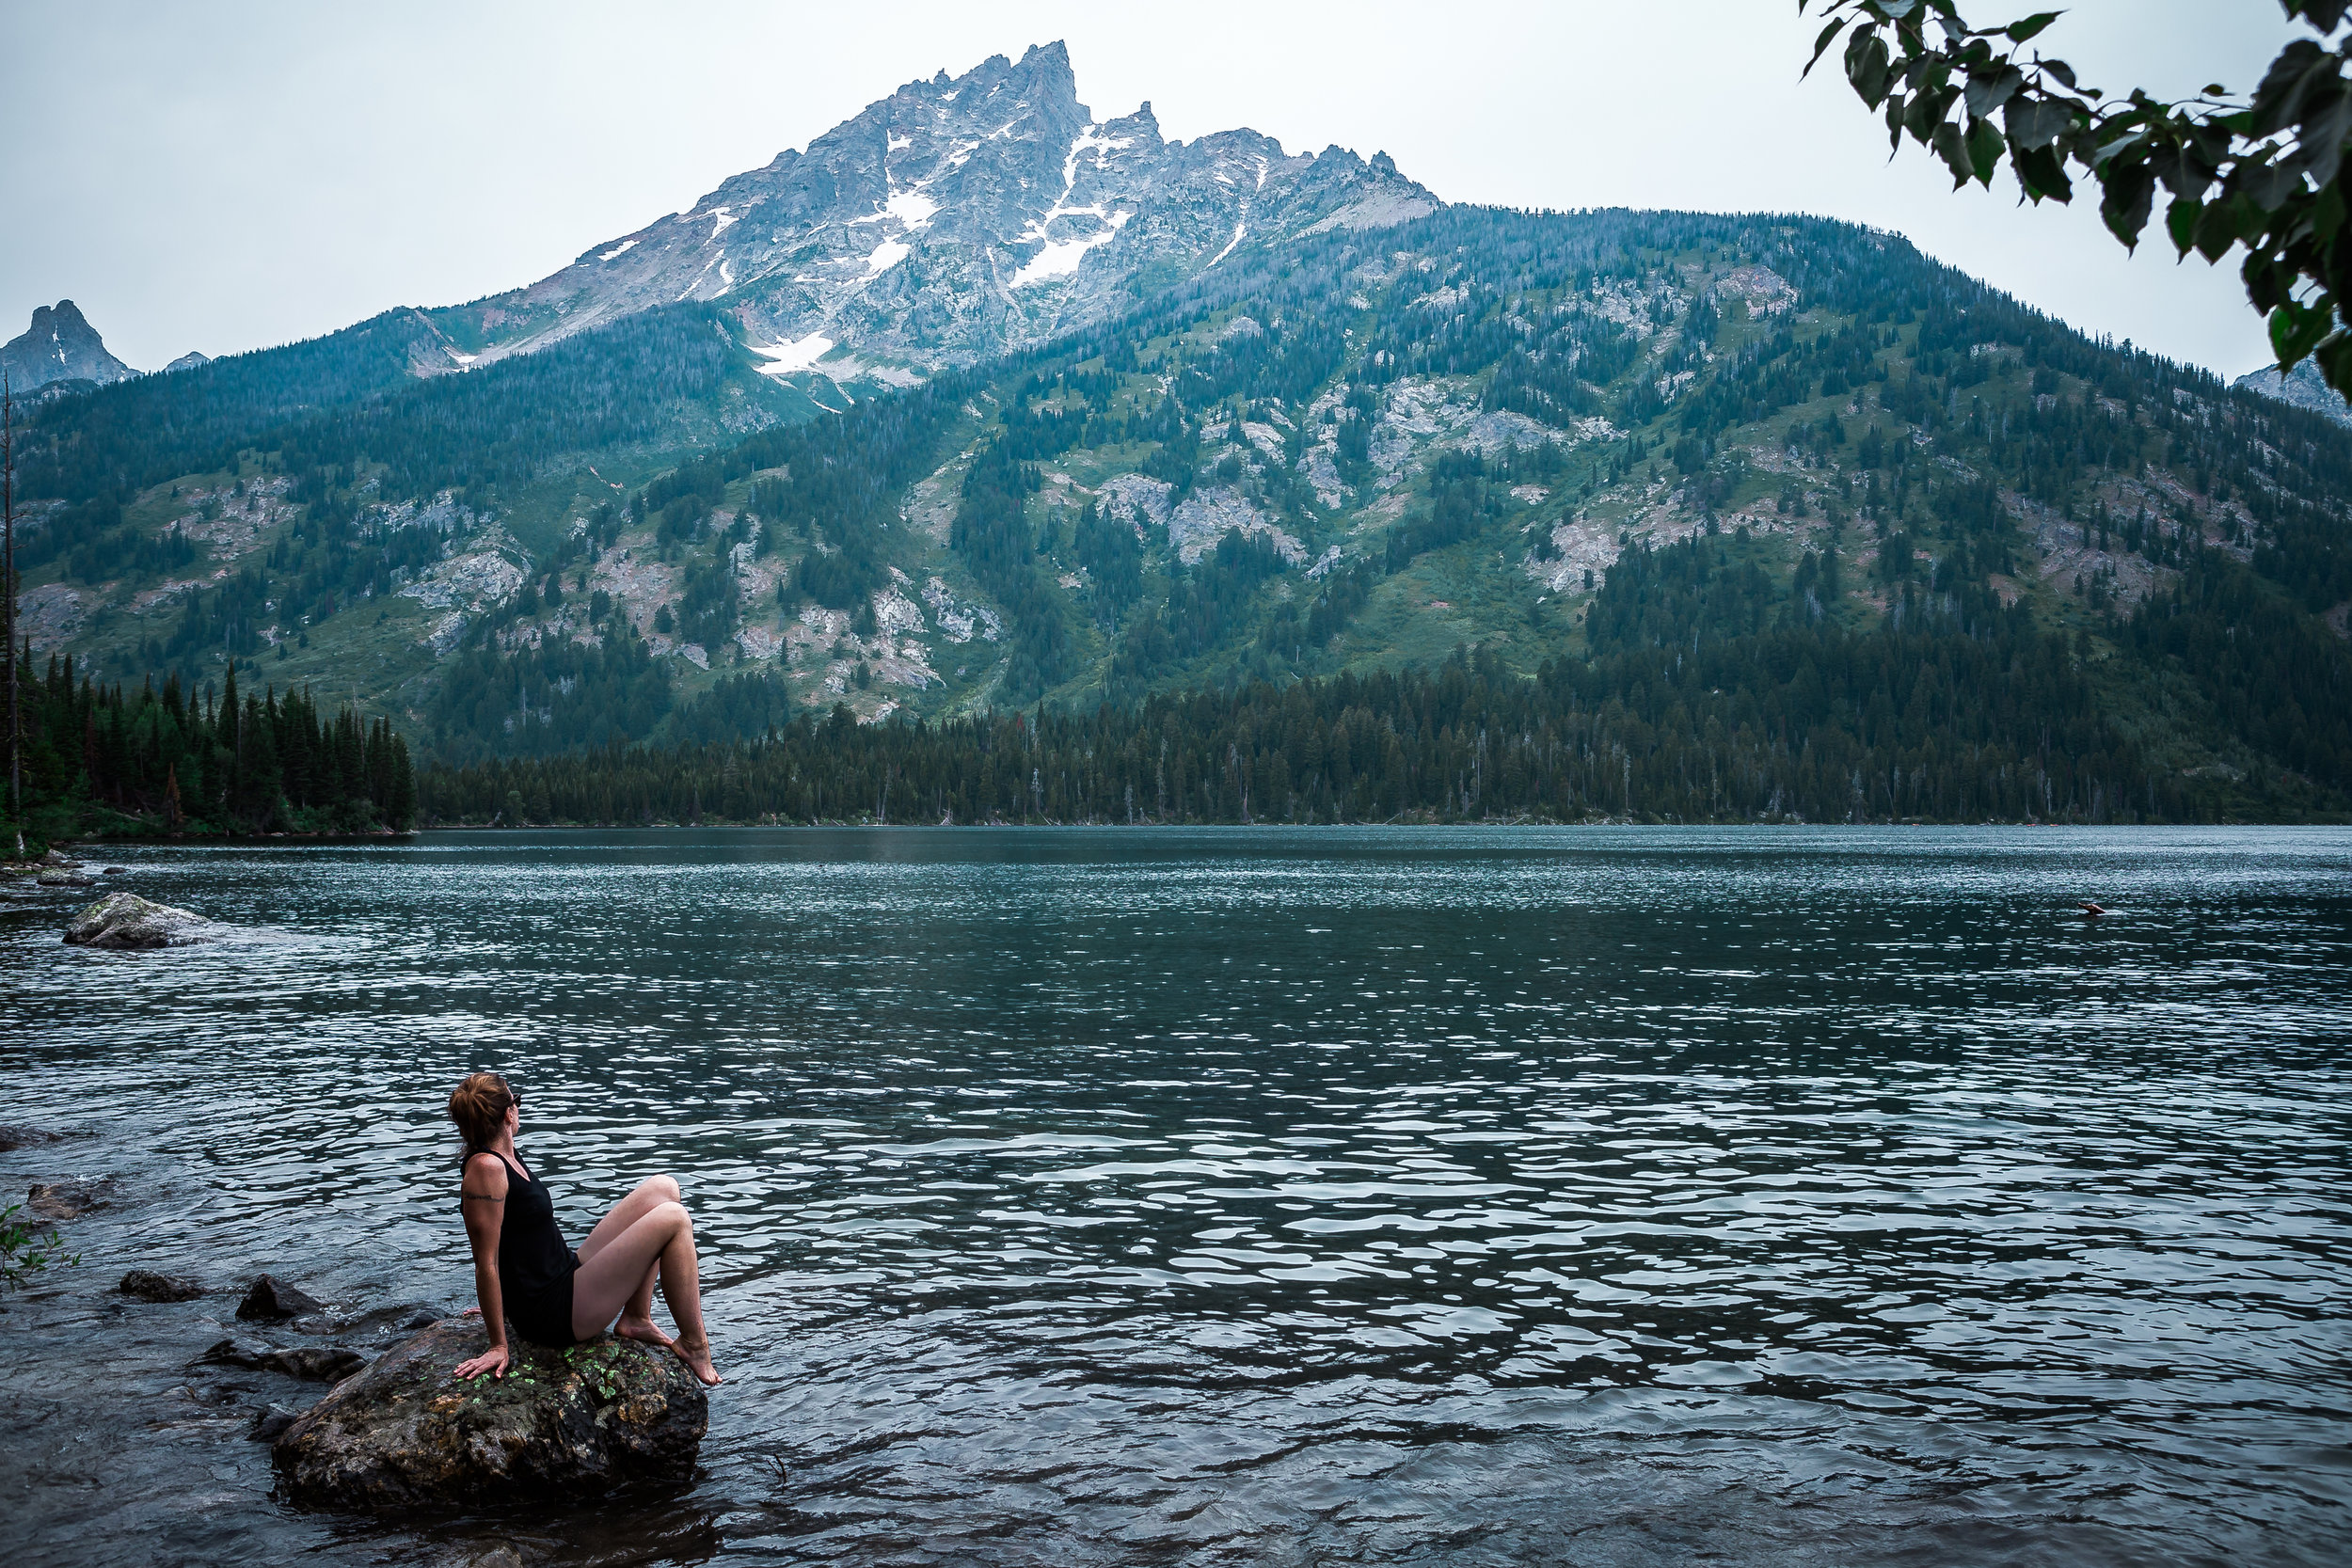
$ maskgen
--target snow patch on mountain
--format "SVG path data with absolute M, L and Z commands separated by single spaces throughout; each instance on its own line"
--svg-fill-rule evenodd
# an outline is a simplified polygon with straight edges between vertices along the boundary
M 834 340 L 820 333 L 812 332 L 804 338 L 792 341 L 771 344 L 753 343 L 748 345 L 752 352 L 770 360 L 769 364 L 759 367 L 762 373 L 773 376 L 786 376 L 807 370 L 835 347 Z

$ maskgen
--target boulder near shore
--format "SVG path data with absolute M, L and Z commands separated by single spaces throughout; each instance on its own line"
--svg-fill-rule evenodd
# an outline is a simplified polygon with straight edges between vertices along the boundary
M 188 911 L 160 904 L 131 894 L 114 894 L 84 907 L 73 916 L 64 934 L 65 942 L 108 949 L 154 949 L 199 942 L 212 923 Z
M 518 1497 L 586 1497 L 615 1491 L 675 1488 L 691 1481 L 707 1421 L 707 1392 L 675 1355 L 631 1341 L 605 1338 L 562 1350 L 532 1346 L 509 1334 L 512 1362 L 504 1379 L 456 1380 L 453 1369 L 487 1349 L 487 1336 L 477 1318 L 441 1320 L 395 1347 L 291 1422 L 273 1443 L 273 1456 L 285 1494 L 299 1503 L 354 1511 L 473 1505 Z

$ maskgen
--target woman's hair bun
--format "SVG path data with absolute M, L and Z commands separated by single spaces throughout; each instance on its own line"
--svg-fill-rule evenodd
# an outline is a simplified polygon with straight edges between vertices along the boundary
M 449 1098 L 448 1113 L 464 1141 L 466 1157 L 487 1148 L 501 1132 L 508 1109 L 517 1101 L 504 1077 L 492 1071 L 475 1071 L 463 1080 Z

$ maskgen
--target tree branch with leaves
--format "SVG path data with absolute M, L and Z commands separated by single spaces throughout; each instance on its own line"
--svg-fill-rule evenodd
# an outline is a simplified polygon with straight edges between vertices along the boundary
M 2314 30 L 2282 49 L 2249 101 L 2235 100 L 2217 83 L 2195 98 L 2168 103 L 2137 87 L 2122 99 L 2081 85 L 2073 67 L 2027 48 L 2061 13 L 2045 10 L 1989 30 L 1969 26 L 1950 0 L 1798 0 L 1799 14 L 1817 10 L 1826 18 L 1805 74 L 1843 38 L 1846 79 L 1867 106 L 1883 111 L 1893 149 L 1907 135 L 1943 160 L 1959 188 L 1973 180 L 1986 186 L 2006 161 L 2028 200 L 2072 202 L 2077 173 L 2099 187 L 2101 218 L 2126 248 L 2136 249 L 2161 187 L 2167 198 L 2163 227 L 2183 259 L 2193 250 L 2214 264 L 2241 246 L 2248 300 L 2267 318 L 2271 346 L 2282 372 L 2309 355 L 2338 393 L 2352 393 L 2352 209 L 2343 182 L 2352 133 L 2352 35 L 2338 37 L 2352 0 L 2280 0 L 2286 17 Z

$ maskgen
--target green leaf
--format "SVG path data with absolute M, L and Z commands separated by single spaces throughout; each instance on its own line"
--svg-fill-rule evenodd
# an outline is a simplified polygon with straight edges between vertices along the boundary
M 1965 135 L 1956 123 L 1945 121 L 1934 128 L 1931 144 L 1932 150 L 1955 175 L 1955 190 L 1965 185 L 1974 175 L 1973 163 Z
M 1965 90 L 1966 108 L 1972 119 L 1982 119 L 1992 114 L 2009 101 L 2024 85 L 2024 76 L 2014 66 L 2005 64 L 1999 71 L 1982 75 L 1971 75 Z
M 2029 198 L 2037 202 L 2046 198 L 2064 204 L 2071 202 L 2072 184 L 2057 154 L 2047 146 L 2030 149 L 2023 147 L 2013 139 L 2010 144 L 2012 164 L 2018 174 L 2021 185 Z
M 2040 34 L 2057 20 L 2061 13 L 2053 10 L 2034 14 L 2010 24 L 2000 31 L 2015 43 L 2024 43 Z
M 1923 90 L 1912 98 L 1903 117 L 1903 126 L 1915 139 L 1923 145 L 1930 145 L 1941 117 L 1936 112 L 1935 96 Z
M 2203 215 L 2203 203 L 2192 198 L 2178 198 L 2169 205 L 2166 220 L 2168 232 L 2181 257 L 2185 258 L 2194 245 L 2197 228 Z
M 2328 332 L 2333 312 L 2304 307 L 2289 299 L 2271 313 L 2268 323 L 2269 336 L 2280 371 L 2284 373 L 2312 350 Z
M 1845 57 L 1846 74 L 1855 92 L 1869 106 L 1876 108 L 1884 101 L 1889 81 L 1890 66 L 1888 52 L 1884 43 L 1875 33 L 1858 29 L 1850 41 Z
M 2130 249 L 2135 249 L 2151 214 L 2153 205 L 2153 182 L 2144 181 L 2137 183 L 2122 182 L 2110 182 L 2101 207 L 2101 215 L 2110 232 Z
M 2233 198 L 2208 204 L 2201 204 L 2190 242 L 2201 255 L 2210 263 L 2217 261 L 2238 240 L 2237 224 L 2233 208 Z M 2168 221 L 2177 218 L 2181 204 L 2176 202 Z
M 1806 78 L 1836 38 L 1849 24 L 1849 19 L 1839 19 L 1829 23 L 1819 36 L 1811 56 L 1801 75 L 1801 79 Z
M 2002 114 L 2011 142 L 2028 150 L 2045 149 L 2051 145 L 2072 121 L 2073 112 L 2069 106 L 2055 100 L 2028 93 L 2022 93 L 2009 100 Z
M 2006 146 L 2004 138 L 1988 119 L 1976 119 L 1970 125 L 1966 143 L 1974 174 L 1978 181 L 1989 189 Z

